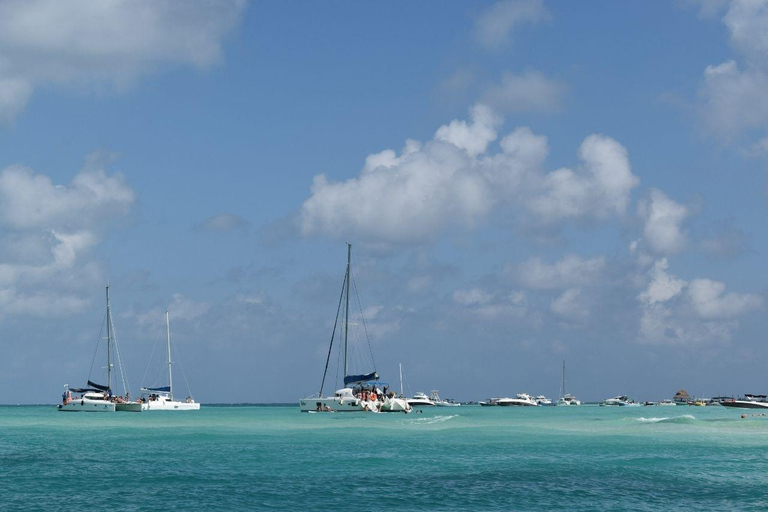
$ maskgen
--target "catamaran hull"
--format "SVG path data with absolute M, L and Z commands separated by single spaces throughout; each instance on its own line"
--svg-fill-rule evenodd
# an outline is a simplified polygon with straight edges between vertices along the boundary
M 58 406 L 58 410 L 64 412 L 116 412 L 116 404 L 111 402 L 83 399 L 75 400 L 71 400 L 66 404 L 61 404 Z
M 411 408 L 405 400 L 399 399 L 391 399 L 387 398 L 384 402 L 374 401 L 366 401 L 358 399 L 341 399 L 334 397 L 323 397 L 319 398 L 308 398 L 300 400 L 300 412 L 410 412 Z
M 144 404 L 136 402 L 128 402 L 126 403 L 119 403 L 115 404 L 117 412 L 142 412 Z
M 200 410 L 200 403 L 190 403 L 170 400 L 168 401 L 159 401 L 151 401 L 141 404 L 144 411 L 181 411 Z

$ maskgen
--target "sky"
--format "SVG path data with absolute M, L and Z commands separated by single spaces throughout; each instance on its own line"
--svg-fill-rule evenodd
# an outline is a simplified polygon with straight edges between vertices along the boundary
M 473 401 L 522 393 L 560 395 L 563 361 L 567 368 L 566 391 L 590 402 L 625 393 L 643 401 L 671 397 L 679 388 L 702 397 L 768 392 L 766 253 L 768 249 L 768 2 L 760 0 L 643 2 L 521 0 L 449 2 L 104 1 L 0 0 L 0 349 L 0 403 L 57 403 L 64 385 L 80 386 L 104 372 L 96 350 L 104 345 L 105 287 L 109 285 L 114 324 L 130 392 L 150 384 L 169 311 L 174 349 L 174 385 L 203 403 L 292 402 L 319 392 L 351 243 L 354 292 L 350 333 L 351 372 L 376 371 L 397 390 L 402 364 L 405 394 L 439 389 L 442 397 Z M 337 334 L 324 392 L 341 387 Z

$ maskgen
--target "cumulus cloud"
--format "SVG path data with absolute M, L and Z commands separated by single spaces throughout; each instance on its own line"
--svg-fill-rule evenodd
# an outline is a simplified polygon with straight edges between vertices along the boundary
M 468 290 L 456 290 L 453 294 L 453 299 L 455 303 L 475 315 L 484 319 L 499 319 L 519 318 L 525 315 L 528 307 L 528 299 L 525 292 L 516 290 L 506 294 L 487 291 L 479 288 L 473 288 Z
M 607 136 L 594 134 L 586 138 L 580 148 L 579 155 L 583 163 L 582 168 L 576 171 L 566 168 L 551 172 L 544 179 L 544 192 L 530 200 L 530 209 L 547 222 L 556 222 L 567 219 L 592 218 L 603 220 L 616 215 L 624 215 L 631 198 L 631 190 L 639 184 L 639 178 L 632 173 L 626 149 L 615 140 Z
M 529 288 L 543 290 L 550 290 L 584 286 L 593 286 L 599 283 L 605 266 L 605 259 L 600 257 L 585 259 L 575 255 L 568 255 L 553 264 L 547 264 L 539 258 L 532 258 L 518 265 L 508 266 L 504 272 Z
M 551 310 L 556 314 L 567 319 L 574 320 L 585 320 L 589 315 L 589 311 L 581 290 L 577 288 L 572 288 L 566 290 L 551 303 Z
M 755 294 L 725 293 L 725 283 L 706 279 L 694 279 L 690 283 L 675 277 L 668 272 L 668 263 L 665 258 L 657 261 L 649 272 L 648 286 L 638 297 L 642 307 L 642 314 L 637 341 L 653 344 L 725 344 L 731 341 L 733 332 L 739 327 L 738 317 L 763 308 L 763 298 Z
M 652 189 L 647 199 L 641 200 L 638 204 L 638 213 L 644 223 L 643 233 L 645 242 L 651 250 L 659 254 L 672 254 L 680 251 L 686 243 L 686 237 L 682 230 L 682 224 L 691 212 L 685 207 L 670 199 L 660 190 Z
M 600 135 L 591 135 L 584 140 L 579 153 L 584 165 L 577 171 L 563 169 L 546 174 L 542 168 L 549 151 L 546 137 L 534 134 L 528 127 L 517 128 L 498 142 L 499 151 L 492 150 L 491 145 L 498 137 L 497 130 L 501 121 L 495 111 L 485 105 L 477 105 L 471 109 L 471 122 L 455 120 L 437 129 L 433 140 L 423 143 L 409 139 L 402 151 L 386 150 L 368 156 L 358 177 L 335 183 L 323 175 L 315 176 L 310 196 L 303 204 L 298 217 L 299 230 L 305 235 L 324 234 L 339 238 L 351 237 L 381 244 L 428 241 L 447 228 L 470 228 L 476 226 L 492 212 L 504 209 L 505 213 L 519 216 L 521 223 L 526 213 L 539 224 L 554 224 L 569 220 L 587 219 L 605 221 L 624 214 L 633 188 L 639 180 L 631 172 L 626 150 L 616 140 Z
M 37 314 L 39 305 L 59 302 L 58 306 L 47 308 L 49 314 L 69 314 L 86 303 L 75 295 L 79 287 L 91 284 L 99 278 L 98 269 L 84 257 L 99 241 L 100 236 L 111 222 L 128 214 L 135 200 L 135 194 L 120 174 L 108 175 L 103 167 L 104 161 L 92 156 L 83 170 L 75 176 L 69 185 L 55 185 L 49 177 L 35 173 L 29 168 L 13 166 L 0 171 L 0 227 L 4 228 L 0 233 L 0 289 L 4 299 L 0 303 L 0 315 L 28 313 Z M 35 286 L 42 282 L 47 282 L 46 292 L 40 293 Z
M 533 111 L 555 111 L 560 109 L 565 89 L 564 85 L 546 77 L 538 71 L 529 71 L 519 75 L 505 73 L 500 84 L 488 88 L 483 96 L 484 102 L 504 112 Z
M 704 73 L 704 79 L 699 91 L 699 99 L 698 110 L 708 131 L 726 143 L 731 143 L 756 132 L 758 138 L 764 137 L 768 124 L 768 100 L 764 92 L 768 86 L 768 3 L 763 1 L 743 0 L 734 0 L 729 5 L 723 21 L 730 33 L 732 46 L 742 59 L 740 64 L 734 59 L 718 64 L 708 66 Z
M 85 0 L 62 2 L 54 0 L 8 0 L 0 4 L 0 120 L 9 121 L 24 107 L 35 87 L 51 83 L 93 88 L 114 87 L 120 89 L 125 88 L 142 76 L 167 65 L 187 65 L 202 68 L 209 66 L 220 60 L 222 39 L 239 21 L 245 6 L 244 0 L 233 0 L 217 2 L 197 2 L 106 0 L 95 3 Z
M 494 4 L 478 16 L 475 26 L 475 32 L 478 42 L 485 47 L 491 49 L 506 45 L 511 41 L 514 30 L 524 23 L 535 23 L 550 20 L 550 14 L 544 5 L 543 0 L 504 0 Z

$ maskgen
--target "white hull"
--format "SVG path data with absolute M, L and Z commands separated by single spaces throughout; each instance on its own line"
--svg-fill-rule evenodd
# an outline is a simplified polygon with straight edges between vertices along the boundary
M 186 402 L 171 400 L 166 400 L 162 399 L 147 402 L 141 404 L 143 411 L 179 411 L 200 410 L 200 404 L 193 402 Z
M 116 412 L 116 404 L 105 400 L 95 400 L 84 398 L 82 399 L 74 399 L 65 404 L 61 404 L 57 407 L 59 411 L 68 412 Z
M 126 402 L 122 403 L 115 403 L 117 413 L 118 412 L 142 412 L 143 408 L 143 404 L 136 402 Z
M 405 399 L 387 398 L 382 402 L 377 400 L 371 401 L 366 401 L 355 398 L 321 397 L 319 398 L 308 398 L 300 400 L 300 411 L 304 412 L 410 412 L 412 408 Z

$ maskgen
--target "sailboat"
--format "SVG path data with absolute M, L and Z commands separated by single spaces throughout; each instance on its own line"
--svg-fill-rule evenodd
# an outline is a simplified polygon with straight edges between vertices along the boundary
M 111 412 L 120 411 L 137 412 L 141 410 L 140 404 L 130 401 L 130 395 L 126 385 L 126 378 L 122 366 L 117 340 L 114 334 L 114 327 L 112 321 L 109 292 L 108 284 L 106 290 L 106 327 L 107 331 L 106 342 L 106 384 L 99 384 L 90 380 L 90 374 L 87 383 L 87 388 L 71 388 L 66 384 L 62 398 L 62 403 L 58 405 L 58 410 L 68 412 Z M 113 377 L 113 359 L 116 356 L 123 386 L 125 397 L 114 395 L 112 383 Z
M 571 394 L 565 394 L 565 381 L 566 383 L 565 374 L 565 359 L 563 362 L 563 372 L 562 379 L 561 396 L 558 401 L 556 405 L 559 406 L 564 406 L 581 405 L 581 401 L 577 399 Z
M 387 393 L 384 384 L 379 382 L 379 374 L 375 371 L 363 374 L 349 374 L 349 342 L 348 338 L 349 324 L 349 297 L 351 274 L 351 244 L 347 244 L 348 251 L 347 266 L 338 308 L 324 373 L 319 392 L 314 396 L 306 398 L 300 400 L 300 412 L 410 412 L 412 408 L 405 398 L 397 397 L 393 391 Z M 333 396 L 324 397 L 323 392 L 327 371 L 339 316 L 343 297 L 345 301 L 345 309 L 343 326 L 344 332 L 344 387 L 336 391 Z M 384 386 L 383 391 L 379 386 Z
M 189 395 L 184 401 L 174 400 L 173 392 L 170 327 L 169 318 L 169 314 L 166 310 L 166 341 L 167 355 L 168 385 L 157 387 L 142 387 L 141 390 L 146 396 L 142 401 L 142 410 L 148 411 L 159 410 L 200 410 L 200 404 L 195 402 Z

